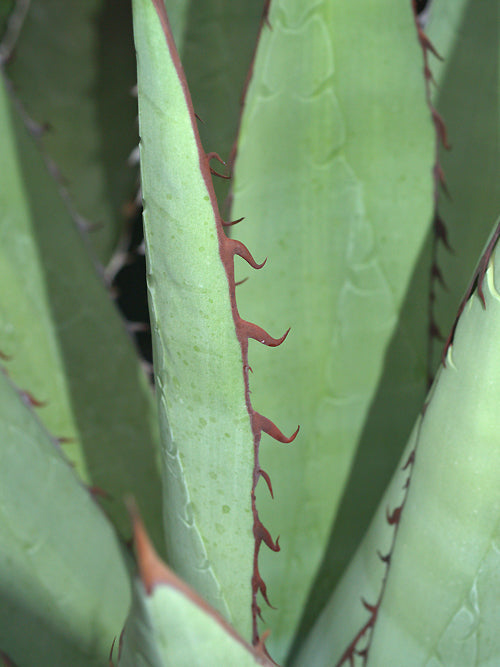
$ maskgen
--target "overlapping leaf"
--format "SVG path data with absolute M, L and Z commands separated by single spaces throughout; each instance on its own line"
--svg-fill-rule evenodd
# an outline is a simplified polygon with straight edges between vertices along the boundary
M 39 414 L 48 430 L 62 441 L 63 450 L 84 480 L 106 492 L 102 502 L 124 535 L 129 529 L 123 501 L 123 494 L 133 492 L 143 507 L 146 522 L 158 546 L 163 542 L 161 527 L 161 492 L 156 460 L 155 441 L 157 429 L 154 401 L 133 346 L 102 282 L 97 275 L 84 243 L 61 199 L 55 182 L 16 111 L 11 110 L 3 85 L 0 89 L 0 231 L 1 235 L 0 348 L 9 357 L 8 368 L 16 383 L 42 403 Z
M 223 237 L 210 178 L 207 156 L 203 153 L 197 133 L 195 117 L 161 4 L 150 0 L 134 0 L 134 29 L 137 52 L 142 181 L 149 298 L 152 321 L 156 385 L 163 445 L 164 505 L 168 557 L 175 570 L 229 620 L 243 637 L 250 639 L 254 540 L 251 495 L 254 472 L 254 437 L 245 388 L 242 345 L 237 333 L 230 291 L 232 256 L 222 261 Z
M 129 580 L 113 530 L 89 493 L 80 483 L 58 449 L 57 442 L 50 437 L 4 373 L 0 372 L 0 649 L 18 665 L 93 667 L 106 667 L 114 638 L 120 633 L 130 604 Z
M 136 517 L 135 537 L 141 578 L 136 583 L 134 594 L 134 604 L 125 627 L 121 649 L 119 667 L 218 667 L 229 665 L 241 667 L 272 666 L 261 646 L 256 649 L 245 643 L 225 621 L 158 559 L 151 546 L 140 522 Z
M 500 594 L 500 493 L 498 483 L 500 464 L 498 405 L 500 398 L 500 358 L 498 342 L 500 331 L 500 296 L 499 287 L 500 253 L 496 250 L 488 266 L 484 263 L 485 276 L 478 274 L 478 289 L 466 304 L 447 353 L 445 367 L 441 368 L 397 471 L 362 544 L 295 665 L 384 665 L 396 663 L 422 665 L 495 665 L 500 658 L 498 598 Z
M 7 68 L 8 75 L 14 83 L 16 91 L 31 117 L 42 126 L 48 125 L 48 130 L 43 138 L 43 146 L 56 164 L 71 197 L 77 218 L 91 227 L 90 240 L 101 262 L 106 265 L 114 251 L 126 216 L 126 204 L 135 194 L 137 174 L 126 161 L 136 142 L 136 102 L 130 93 L 135 81 L 135 71 L 130 2 L 107 3 L 102 0 L 76 0 L 61 3 L 57 0 L 32 0 Z
M 445 339 L 454 319 L 456 304 L 463 294 L 492 219 L 496 217 L 500 208 L 500 185 L 499 181 L 500 153 L 499 63 L 500 55 L 499 7 L 496 0 L 474 1 L 439 0 L 432 5 L 426 30 L 437 51 L 443 57 L 442 62 L 433 58 L 432 69 L 437 85 L 434 90 L 434 104 L 446 123 L 451 150 L 441 149 L 439 157 L 446 183 L 446 192 L 441 191 L 438 203 L 438 213 L 447 232 L 447 241 L 452 250 L 439 243 L 436 254 L 436 264 L 439 274 L 435 287 L 434 311 L 436 324 Z M 439 362 L 442 345 L 438 341 L 434 348 L 434 368 Z
M 434 133 L 425 99 L 422 53 L 418 44 L 410 3 L 366 2 L 274 0 L 271 4 L 269 24 L 264 25 L 245 105 L 235 164 L 232 218 L 246 217 L 237 230 L 243 241 L 269 260 L 263 271 L 238 288 L 237 298 L 242 316 L 258 320 L 271 330 L 291 325 L 290 342 L 273 356 L 264 349 L 250 348 L 251 386 L 256 407 L 263 409 L 287 429 L 297 421 L 301 424 L 301 437 L 291 449 L 263 441 L 262 462 L 274 482 L 274 502 L 263 487 L 258 500 L 271 531 L 280 534 L 281 554 L 264 554 L 263 569 L 272 602 L 280 611 L 265 614 L 278 661 L 285 655 L 330 536 L 333 521 L 345 491 L 328 559 L 313 597 L 322 596 L 343 569 L 369 521 L 370 506 L 377 501 L 399 455 L 425 390 L 429 249 L 425 243 L 432 216 Z
M 206 0 L 201 3 L 196 0 L 191 0 L 184 12 L 184 30 L 179 47 L 179 51 L 191 94 L 195 111 L 202 120 L 199 129 L 203 145 L 207 151 L 216 151 L 224 161 L 229 162 L 239 123 L 244 88 L 249 72 L 265 3 L 261 0 L 233 0 L 222 2 L 218 0 Z M 217 197 L 223 213 L 227 210 L 226 199 L 229 187 L 229 180 L 217 179 L 214 184 Z M 171 7 L 175 10 L 174 19 L 178 20 L 178 2 L 167 0 L 166 7 L 172 24 Z M 229 174 L 229 168 L 218 167 L 220 171 Z

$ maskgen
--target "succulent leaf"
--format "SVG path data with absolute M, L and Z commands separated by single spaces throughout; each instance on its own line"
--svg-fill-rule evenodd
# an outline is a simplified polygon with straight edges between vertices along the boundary
M 223 665 L 234 665 L 240 667 L 253 667 L 260 665 L 271 667 L 272 663 L 266 658 L 263 646 L 255 648 L 244 642 L 228 624 L 162 562 L 155 553 L 139 519 L 135 516 L 135 539 L 139 564 L 140 578 L 136 583 L 134 594 L 134 604 L 126 624 L 122 641 L 119 667 L 219 667 Z
M 497 342 L 500 330 L 500 252 L 493 252 L 480 287 L 484 293 L 485 306 L 477 289 L 466 303 L 458 322 L 453 339 L 393 480 L 356 555 L 312 633 L 305 648 L 293 665 L 386 665 L 398 660 L 417 665 L 493 665 L 499 661 L 498 614 L 500 555 L 500 493 L 498 483 L 500 472 L 500 449 L 498 445 L 498 403 L 500 399 L 500 356 Z M 392 525 L 388 519 L 395 508 L 402 508 Z M 362 606 L 360 599 L 371 601 L 375 610 Z
M 6 364 L 16 384 L 29 390 L 35 399 L 43 404 L 38 413 L 46 428 L 61 440 L 64 452 L 85 482 L 104 491 L 101 502 L 123 535 L 127 536 L 129 521 L 123 502 L 123 495 L 133 492 L 143 508 L 146 523 L 157 546 L 163 543 L 161 520 L 161 490 L 156 454 L 158 431 L 154 399 L 130 339 L 102 281 L 97 274 L 81 235 L 73 223 L 43 157 L 5 92 L 3 76 L 0 81 L 0 172 L 2 176 L 0 191 L 0 234 L 2 239 L 0 269 L 0 350 L 10 358 Z
M 89 240 L 101 263 L 106 265 L 115 249 L 126 219 L 126 205 L 133 197 L 137 173 L 127 162 L 135 141 L 136 102 L 130 92 L 136 81 L 130 2 L 107 3 L 102 0 L 75 0 L 61 3 L 57 0 L 30 0 L 27 12 L 6 70 L 28 113 L 44 132 L 42 139 L 43 148 L 54 161 L 60 173 L 59 177 L 70 195 L 77 219 L 90 228 Z
M 426 31 L 443 60 L 432 59 L 432 71 L 438 85 L 433 88 L 434 104 L 446 123 L 450 150 L 440 149 L 439 158 L 446 185 L 446 192 L 441 191 L 436 208 L 446 232 L 446 239 L 452 251 L 442 243 L 437 244 L 435 264 L 439 271 L 439 280 L 435 281 L 433 306 L 437 328 L 445 337 L 453 322 L 457 302 L 464 292 L 482 243 L 489 230 L 490 221 L 496 217 L 500 208 L 500 185 L 498 176 L 500 161 L 500 141 L 498 129 L 500 120 L 500 86 L 499 65 L 500 59 L 498 18 L 499 10 L 497 0 L 486 0 L 479 3 L 472 0 L 441 0 L 432 4 Z M 437 367 L 441 356 L 442 341 L 433 341 L 433 368 Z
M 262 568 L 276 612 L 269 612 L 271 654 L 279 660 L 286 654 L 329 540 L 332 546 L 311 599 L 310 615 L 317 611 L 321 599 L 337 579 L 369 522 L 368 509 L 379 499 L 411 429 L 412 405 L 415 413 L 425 393 L 428 283 L 431 250 L 426 242 L 432 217 L 433 190 L 434 132 L 425 99 L 422 54 L 418 44 L 410 3 L 273 0 L 260 40 L 245 103 L 235 165 L 232 218 L 246 217 L 237 230 L 245 244 L 270 260 L 263 271 L 238 287 L 237 297 L 241 314 L 274 330 L 282 321 L 292 328 L 286 345 L 271 357 L 267 349 L 250 348 L 250 365 L 260 370 L 250 378 L 256 409 L 263 407 L 286 429 L 299 422 L 302 430 L 295 446 L 283 449 L 264 439 L 261 462 L 272 478 L 275 501 L 260 492 L 258 502 L 271 533 L 280 534 L 281 554 L 264 554 Z M 332 524 L 342 499 L 339 520 L 331 538 Z M 245 267 L 237 273 L 238 279 L 249 275 Z
M 269 337 L 262 329 L 239 318 L 234 297 L 233 257 L 236 252 L 255 264 L 249 252 L 225 237 L 211 179 L 208 155 L 202 149 L 192 105 L 162 2 L 138 0 L 134 1 L 134 24 L 138 64 L 139 115 L 141 140 L 141 167 L 144 201 L 144 218 L 149 296 L 154 342 L 155 374 L 163 445 L 164 503 L 167 556 L 174 569 L 212 605 L 230 621 L 242 637 L 250 640 L 255 624 L 257 590 L 265 590 L 258 573 L 257 553 L 266 533 L 260 523 L 254 501 L 255 488 L 261 473 L 258 461 L 258 443 L 264 423 L 250 406 L 246 352 L 249 337 L 257 337 L 271 346 L 282 341 Z
M 218 0 L 206 0 L 202 3 L 192 0 L 185 14 L 184 32 L 180 44 L 176 41 L 196 113 L 203 120 L 198 126 L 203 146 L 209 151 L 216 151 L 228 165 L 220 171 L 229 174 L 231 153 L 236 137 L 241 111 L 241 102 L 253 55 L 264 6 L 264 0 L 233 0 L 222 2 Z M 230 183 L 227 179 L 216 179 L 213 184 L 223 216 L 227 214 L 227 199 Z M 167 0 L 166 6 L 174 36 L 176 27 L 173 23 L 170 7 L 179 3 Z M 174 13 L 174 19 L 177 24 L 177 17 Z
M 58 449 L 57 442 L 45 431 L 20 392 L 15 388 L 4 372 L 0 373 L 0 648 L 18 665 L 94 667 L 106 667 L 113 639 L 120 633 L 130 605 L 130 585 L 115 534 L 106 518 L 88 491 L 78 480 Z

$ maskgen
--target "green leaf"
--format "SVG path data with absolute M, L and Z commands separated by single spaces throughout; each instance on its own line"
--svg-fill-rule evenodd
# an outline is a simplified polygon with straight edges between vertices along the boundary
M 191 94 L 194 109 L 203 122 L 198 125 L 202 142 L 207 151 L 216 151 L 225 162 L 229 162 L 236 137 L 241 111 L 241 103 L 248 74 L 251 64 L 263 11 L 264 0 L 206 0 L 201 3 L 196 0 L 191 0 L 186 14 L 183 38 L 179 51 Z M 223 214 L 227 213 L 227 202 L 230 180 L 216 179 L 214 183 L 216 194 Z M 171 23 L 170 5 L 175 4 L 171 0 L 165 2 Z M 217 166 L 217 171 L 228 174 L 228 167 Z
M 101 263 L 107 264 L 115 248 L 125 220 L 125 205 L 133 198 L 137 173 L 126 162 L 136 142 L 135 128 L 137 108 L 131 90 L 135 83 L 135 67 L 130 2 L 107 3 L 102 0 L 75 0 L 61 3 L 57 0 L 32 0 L 11 60 L 6 70 L 30 116 L 41 125 L 48 124 L 49 128 L 42 140 L 44 148 L 55 162 L 72 199 L 77 217 L 95 227 L 89 237 Z
M 447 353 L 445 366 L 441 368 L 394 477 L 360 548 L 310 637 L 305 649 L 293 665 L 358 665 L 358 659 L 344 652 L 357 633 L 361 638 L 354 648 L 368 647 L 367 665 L 409 664 L 416 665 L 495 665 L 500 659 L 499 623 L 500 569 L 500 449 L 498 444 L 500 385 L 500 294 L 499 290 L 500 254 L 497 249 L 489 262 L 487 253 L 476 276 L 480 289 L 466 302 Z M 362 605 L 361 598 L 373 608 Z
M 119 667 L 219 667 L 223 665 L 232 665 L 240 667 L 254 667 L 259 664 L 271 667 L 272 663 L 266 658 L 262 645 L 254 649 L 244 642 L 228 624 L 195 593 L 158 559 L 151 546 L 142 526 L 136 516 L 135 536 L 141 580 L 136 582 L 134 593 L 134 603 L 125 627 L 119 663 Z
M 0 40 L 2 43 L 5 39 L 6 32 L 8 27 L 9 18 L 11 14 L 14 7 L 14 0 L 3 0 L 0 3 Z M 0 60 L 4 55 L 5 47 L 3 43 L 0 46 Z
M 424 27 L 425 33 L 429 38 L 438 56 L 431 58 L 432 74 L 435 84 L 432 89 L 434 103 L 438 96 L 448 69 L 453 59 L 453 54 L 460 39 L 460 33 L 464 26 L 464 19 L 468 5 L 473 4 L 468 0 L 441 0 L 437 2 L 431 2 L 428 11 Z
M 442 277 L 442 283 L 436 281 L 434 306 L 436 323 L 443 336 L 447 336 L 454 319 L 456 304 L 463 294 L 481 248 L 482 240 L 488 233 L 490 221 L 496 217 L 500 208 L 500 183 L 498 178 L 500 161 L 500 142 L 498 129 L 500 121 L 499 92 L 500 35 L 498 21 L 499 8 L 496 0 L 472 1 L 441 0 L 433 5 L 427 28 L 428 35 L 443 58 L 443 62 L 433 60 L 432 69 L 438 85 L 434 93 L 434 102 L 446 125 L 451 150 L 440 149 L 439 158 L 446 182 L 447 193 L 441 190 L 438 202 L 439 214 L 447 231 L 447 239 L 452 252 L 442 244 L 437 246 L 436 263 Z M 438 366 L 442 344 L 434 346 L 434 367 Z
M 250 348 L 251 388 L 255 403 L 287 430 L 298 422 L 302 430 L 294 447 L 279 447 L 268 441 L 262 443 L 261 462 L 273 480 L 274 502 L 264 488 L 257 499 L 266 525 L 280 537 L 281 554 L 263 553 L 262 569 L 274 610 L 265 615 L 271 629 L 270 652 L 278 661 L 285 656 L 330 538 L 332 549 L 311 599 L 312 614 L 342 571 L 369 522 L 370 508 L 378 501 L 411 428 L 411 421 L 425 393 L 428 283 L 431 252 L 426 240 L 432 216 L 434 133 L 425 99 L 422 53 L 418 43 L 410 3 L 276 0 L 271 3 L 269 26 L 264 25 L 243 114 L 235 167 L 232 218 L 246 217 L 237 229 L 244 243 L 269 260 L 263 271 L 238 288 L 237 301 L 242 316 L 262 323 L 272 331 L 291 326 L 290 340 L 272 356 L 264 349 Z M 345 491 L 333 537 L 330 530 Z
M 90 260 L 87 249 L 60 196 L 53 178 L 17 113 L 10 108 L 2 80 L 0 87 L 0 233 L 2 239 L 0 269 L 0 350 L 10 357 L 8 369 L 15 382 L 44 404 L 38 412 L 46 428 L 57 438 L 62 438 L 64 451 L 83 479 L 108 494 L 101 502 L 125 537 L 130 525 L 123 504 L 123 494 L 133 493 L 144 508 L 145 519 L 157 545 L 162 544 L 160 479 L 156 459 L 156 413 L 152 395 L 127 332 Z
M 161 1 L 134 0 L 134 26 L 137 51 L 142 184 L 145 203 L 144 214 L 149 299 L 152 321 L 156 386 L 159 405 L 163 452 L 165 528 L 169 561 L 176 571 L 228 620 L 244 638 L 249 639 L 252 632 L 252 588 L 261 584 L 252 559 L 261 539 L 267 539 L 252 506 L 252 493 L 258 478 L 257 442 L 262 428 L 271 426 L 251 409 L 246 386 L 247 373 L 246 348 L 249 335 L 278 344 L 263 331 L 239 319 L 234 302 L 233 253 L 246 254 L 246 249 L 224 237 L 209 171 L 209 160 L 201 148 L 192 106 Z
M 187 23 L 190 9 L 191 0 L 164 0 L 165 7 L 168 15 L 172 34 L 174 40 L 178 51 L 181 52 L 183 48 Z
M 15 663 L 27 667 L 53 667 L 57 665 L 70 665 L 76 667 L 106 667 L 113 639 L 120 634 L 130 603 L 129 581 L 113 530 L 87 490 L 78 482 L 73 472 L 58 450 L 57 444 L 47 433 L 5 374 L 0 372 L 0 650 L 8 654 Z

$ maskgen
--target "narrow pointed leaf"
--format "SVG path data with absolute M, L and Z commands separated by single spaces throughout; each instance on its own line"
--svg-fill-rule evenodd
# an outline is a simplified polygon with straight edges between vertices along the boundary
M 255 667 L 259 665 L 271 667 L 272 663 L 266 658 L 262 647 L 255 649 L 241 639 L 231 627 L 193 591 L 159 560 L 152 548 L 142 527 L 136 518 L 135 536 L 141 577 L 136 583 L 134 593 L 134 603 L 125 627 L 120 654 L 119 667 L 219 667 L 223 665 L 234 665 L 240 667 Z
M 192 97 L 194 109 L 203 122 L 198 125 L 202 142 L 208 151 L 216 151 L 227 164 L 230 160 L 232 148 L 236 138 L 241 110 L 241 103 L 254 51 L 264 6 L 263 0 L 206 0 L 202 3 L 191 0 L 186 16 L 185 30 L 179 51 Z M 216 193 L 223 215 L 227 214 L 226 198 L 228 194 L 230 181 L 217 178 L 214 183 Z M 216 167 L 225 174 L 229 173 L 229 165 Z M 172 1 L 165 3 L 171 20 L 169 9 Z
M 498 482 L 500 474 L 500 448 L 498 444 L 498 405 L 500 398 L 500 358 L 498 340 L 500 333 L 500 252 L 494 252 L 484 277 L 477 278 L 486 302 L 484 306 L 478 291 L 466 302 L 455 331 L 453 340 L 395 475 L 362 544 L 295 665 L 383 665 L 396 663 L 418 665 L 495 665 L 500 660 L 500 644 L 498 636 L 500 583 L 498 576 L 500 565 L 500 492 Z M 364 662 L 353 651 L 368 648 L 368 661 Z M 361 598 L 375 605 L 375 613 L 360 603 Z M 395 523 L 388 522 L 399 507 Z
M 252 576 L 257 584 L 253 555 L 260 526 L 252 507 L 252 490 L 258 477 L 255 446 L 261 427 L 251 410 L 246 385 L 246 340 L 257 331 L 239 319 L 234 301 L 233 255 L 235 248 L 223 233 L 210 175 L 208 159 L 201 147 L 192 106 L 161 1 L 134 0 L 134 27 L 137 53 L 142 176 L 149 299 L 154 340 L 155 375 L 163 442 L 164 504 L 168 560 L 175 570 L 227 619 L 247 641 L 252 634 Z
M 432 59 L 432 69 L 437 82 L 434 94 L 434 104 L 446 124 L 450 150 L 441 148 L 439 158 L 446 182 L 446 192 L 441 192 L 438 202 L 438 210 L 451 251 L 442 242 L 437 245 L 436 263 L 442 280 L 436 280 L 434 308 L 436 322 L 440 331 L 446 336 L 453 322 L 456 305 L 464 292 L 491 221 L 496 217 L 500 208 L 500 184 L 498 176 L 500 169 L 500 39 L 499 6 L 496 0 L 457 2 L 453 0 L 441 0 L 433 5 L 427 28 L 429 37 L 444 60 Z M 434 368 L 438 365 L 442 348 L 439 340 L 433 350 Z
M 157 545 L 162 544 L 160 480 L 155 457 L 157 430 L 154 399 L 124 325 L 90 259 L 81 235 L 74 225 L 41 154 L 6 95 L 2 79 L 0 87 L 0 233 L 2 240 L 0 251 L 0 351 L 10 359 L 6 362 L 12 378 L 41 404 L 38 414 L 49 432 L 61 439 L 64 452 L 84 480 L 105 493 L 102 502 L 124 537 L 130 528 L 123 502 L 123 495 L 133 492 L 143 506 L 146 523 Z
M 87 490 L 82 486 L 50 437 L 4 373 L 0 373 L 0 649 L 16 663 L 25 667 L 53 667 L 57 665 L 71 665 L 75 667 L 106 667 L 113 639 L 120 633 L 130 602 L 129 580 L 115 535 L 109 523 Z
M 62 180 L 72 199 L 76 215 L 82 223 L 91 225 L 90 241 L 101 263 L 107 264 L 117 244 L 126 216 L 126 205 L 135 194 L 137 171 L 126 162 L 136 142 L 136 101 L 130 93 L 135 81 L 135 71 L 130 2 L 107 3 L 102 0 L 75 0 L 61 3 L 57 0 L 31 0 L 27 14 L 7 68 L 7 73 L 30 116 L 42 126 L 49 125 L 42 141 L 44 148 L 57 165 Z
M 263 441 L 262 466 L 270 475 L 276 498 L 274 502 L 263 487 L 257 499 L 272 533 L 280 533 L 281 554 L 264 554 L 262 568 L 272 604 L 279 609 L 265 614 L 272 630 L 269 646 L 278 661 L 285 655 L 329 540 L 332 524 L 354 462 L 353 476 L 344 496 L 325 571 L 313 593 L 311 613 L 339 575 L 368 524 L 370 507 L 379 499 L 410 430 L 412 417 L 425 393 L 428 284 L 430 253 L 425 243 L 432 215 L 434 132 L 425 98 L 422 52 L 418 44 L 410 3 L 272 0 L 268 24 L 264 24 L 243 113 L 235 166 L 232 219 L 246 216 L 237 228 L 242 240 L 260 256 L 269 258 L 263 271 L 238 287 L 237 297 L 242 316 L 258 321 L 273 331 L 283 325 L 292 327 L 287 345 L 273 355 L 255 345 L 250 348 L 251 383 L 256 409 L 263 409 L 286 429 L 301 424 L 297 446 L 285 447 Z M 236 277 L 248 277 L 246 266 Z M 412 310 L 404 305 L 412 299 Z

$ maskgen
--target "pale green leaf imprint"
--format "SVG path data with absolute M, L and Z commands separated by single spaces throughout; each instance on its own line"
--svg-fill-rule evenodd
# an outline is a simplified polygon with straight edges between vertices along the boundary
M 500 349 L 497 342 L 500 334 L 500 253 L 497 248 L 487 265 L 488 255 L 476 278 L 479 288 L 465 304 L 454 333 L 454 337 L 394 478 L 354 559 L 294 665 L 366 665 L 375 667 L 392 664 L 462 667 L 476 665 L 497 665 L 500 659 L 500 640 L 498 636 L 500 583 L 500 448 L 498 444 L 498 406 L 500 398 Z
M 436 280 L 434 308 L 436 324 L 445 337 L 454 319 L 456 302 L 461 298 L 481 248 L 482 240 L 488 233 L 490 221 L 496 217 L 500 208 L 500 72 L 500 8 L 497 0 L 484 0 L 480 2 L 457 0 L 441 0 L 433 3 L 426 30 L 438 53 L 443 57 L 443 62 L 431 57 L 432 73 L 438 84 L 434 89 L 434 104 L 446 123 L 450 150 L 441 149 L 439 158 L 446 183 L 447 192 L 440 192 L 437 208 L 451 251 L 441 242 L 436 249 L 436 264 L 439 269 L 440 280 Z M 438 366 L 442 345 L 437 340 L 433 350 L 432 371 Z
M 271 667 L 272 663 L 266 658 L 262 644 L 253 648 L 239 637 L 232 627 L 203 600 L 158 559 L 152 548 L 137 515 L 134 519 L 135 527 L 135 539 L 139 566 L 140 578 L 135 584 L 133 605 L 123 633 L 119 667 L 219 667 L 223 666 L 252 667 L 259 665 Z
M 67 3 L 56 0 L 31 0 L 20 32 L 5 69 L 29 114 L 42 130 L 47 125 L 42 141 L 44 149 L 56 163 L 61 181 L 71 197 L 75 215 L 80 223 L 89 227 L 89 242 L 103 265 L 108 263 L 123 230 L 128 202 L 133 198 L 137 172 L 127 161 L 135 143 L 136 102 L 131 93 L 135 80 L 135 65 L 130 2 L 109 3 L 104 0 L 73 0 Z
M 266 612 L 271 654 L 279 661 L 285 656 L 326 546 L 358 445 L 354 487 L 348 487 L 327 568 L 327 579 L 337 580 L 368 523 L 370 505 L 379 499 L 411 428 L 412 404 L 416 413 L 425 393 L 428 280 L 430 256 L 425 242 L 432 216 L 434 132 L 425 100 L 422 55 L 417 39 L 410 3 L 272 0 L 268 25 L 264 24 L 245 105 L 235 164 L 232 218 L 246 217 L 237 230 L 245 243 L 270 260 L 265 269 L 237 289 L 241 314 L 274 330 L 284 321 L 291 328 L 290 341 L 273 356 L 255 346 L 250 349 L 250 364 L 258 370 L 252 378 L 254 402 L 287 429 L 300 422 L 302 435 L 292 449 L 263 441 L 261 461 L 273 481 L 275 500 L 271 501 L 265 488 L 257 500 L 272 534 L 280 533 L 281 554 L 264 554 L 262 568 L 272 602 L 279 610 Z M 321 596 L 332 585 L 322 577 L 316 592 Z M 410 313 L 404 307 L 411 293 L 417 304 Z M 362 493 L 367 505 L 352 499 Z
M 18 665 L 93 667 L 106 667 L 113 640 L 121 631 L 130 603 L 130 584 L 115 535 L 109 523 L 89 493 L 80 483 L 58 449 L 57 442 L 49 436 L 4 372 L 0 372 L 0 583 L 0 647 Z
M 233 255 L 240 254 L 255 268 L 259 268 L 243 245 L 225 238 L 210 176 L 208 155 L 203 152 L 196 127 L 197 123 L 161 1 L 138 0 L 134 1 L 134 25 L 137 53 L 142 176 L 148 283 L 154 345 L 155 372 L 163 445 L 165 531 L 169 561 L 177 572 L 234 625 L 243 638 L 256 640 L 257 590 L 266 591 L 257 569 L 257 555 L 261 542 L 277 548 L 259 520 L 254 503 L 254 491 L 261 472 L 258 460 L 258 444 L 262 429 L 286 441 L 273 424 L 252 410 L 249 399 L 247 354 L 248 336 L 267 344 L 277 346 L 283 339 L 272 339 L 265 331 L 239 318 L 234 299 Z
M 85 482 L 102 490 L 106 495 L 100 500 L 120 532 L 127 538 L 130 526 L 123 502 L 124 493 L 133 493 L 141 504 L 146 523 L 157 546 L 162 544 L 160 479 L 156 461 L 157 419 L 153 397 L 128 334 L 93 264 L 83 241 L 58 193 L 57 186 L 31 136 L 6 95 L 3 76 L 0 80 L 0 172 L 3 178 L 0 193 L 0 283 L 4 287 L 0 292 L 0 351 L 10 358 L 6 365 L 13 380 L 42 404 L 37 413 L 49 432 L 60 439 L 64 453 Z

